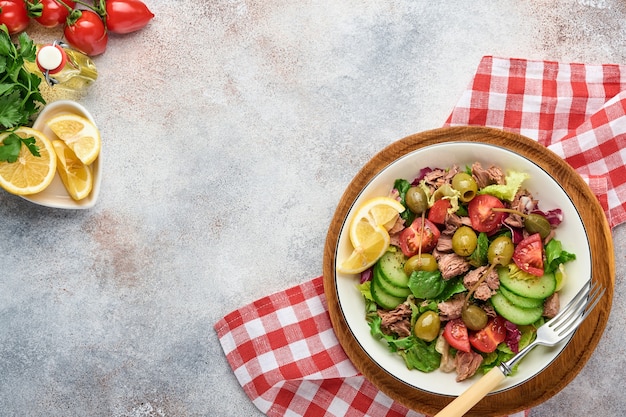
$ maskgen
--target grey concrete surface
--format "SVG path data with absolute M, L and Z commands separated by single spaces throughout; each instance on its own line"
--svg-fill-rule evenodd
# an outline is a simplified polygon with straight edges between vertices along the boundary
M 212 326 L 223 315 L 262 296 L 321 275 L 323 245 L 329 222 L 342 192 L 359 168 L 381 148 L 407 135 L 442 125 L 484 55 L 581 62 L 626 64 L 626 3 L 618 0 L 491 0 L 429 2 L 421 0 L 365 1 L 152 0 L 147 3 L 156 16 L 146 29 L 124 36 L 111 35 L 107 52 L 95 59 L 101 77 L 79 101 L 91 111 L 103 133 L 103 182 L 99 203 L 88 211 L 67 211 L 41 207 L 0 191 L 0 416 L 112 416 L 116 417 L 189 416 L 235 417 L 260 415 L 240 388 L 226 362 Z M 614 229 L 617 279 L 613 313 L 599 346 L 578 377 L 556 396 L 533 410 L 531 416 L 619 416 L 626 410 L 622 384 L 625 336 L 623 288 L 626 265 L 626 227 Z M 36 40 L 54 39 L 60 32 L 31 25 L 28 31 Z

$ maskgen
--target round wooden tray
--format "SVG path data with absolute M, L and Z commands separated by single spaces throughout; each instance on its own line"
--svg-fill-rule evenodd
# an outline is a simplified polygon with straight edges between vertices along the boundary
M 588 237 L 591 251 L 593 279 L 601 283 L 607 289 L 604 299 L 584 322 L 561 354 L 537 376 L 511 389 L 490 395 L 478 403 L 466 416 L 498 416 L 518 412 L 540 404 L 553 396 L 565 387 L 578 373 L 590 357 L 601 337 L 609 316 L 613 296 L 615 275 L 614 254 L 611 233 L 604 213 L 596 198 L 582 178 L 565 162 L 558 156 L 533 140 L 522 136 L 490 128 L 478 127 L 451 127 L 432 130 L 412 135 L 393 143 L 374 156 L 360 171 L 351 182 L 340 201 L 330 225 L 325 244 L 323 266 L 324 284 L 330 316 L 337 338 L 348 356 L 358 370 L 370 381 L 391 398 L 418 412 L 433 415 L 446 406 L 454 398 L 429 393 L 408 385 L 394 377 L 374 362 L 355 340 L 339 306 L 335 277 L 335 253 L 342 225 L 353 203 L 369 181 L 392 162 L 410 152 L 427 146 L 445 142 L 457 141 L 493 144 L 517 153 L 534 162 L 560 183 L 578 210 L 586 229 L 590 232 Z

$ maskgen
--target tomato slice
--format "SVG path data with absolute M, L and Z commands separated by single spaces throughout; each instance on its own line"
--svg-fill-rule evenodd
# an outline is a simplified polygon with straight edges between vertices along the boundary
M 542 276 L 544 273 L 544 251 L 543 242 L 539 233 L 532 234 L 534 235 L 529 236 L 516 245 L 512 258 L 515 264 L 522 270 L 536 276 Z
M 465 352 L 469 352 L 471 349 L 467 328 L 461 318 L 448 321 L 444 329 L 443 335 L 448 344 L 458 350 Z
M 421 245 L 421 252 L 424 253 L 431 252 L 435 247 L 440 236 L 440 232 L 436 225 L 427 219 L 423 219 L 419 217 L 413 221 L 411 225 L 403 230 L 399 236 L 399 241 L 400 247 L 405 256 L 410 257 L 418 253 Z M 422 230 L 422 220 L 424 222 L 424 226 Z
M 485 327 L 478 331 L 469 334 L 469 343 L 476 349 L 485 353 L 490 353 L 496 350 L 497 346 L 505 340 L 506 336 L 505 320 L 499 316 L 490 319 Z
M 436 201 L 430 209 L 428 213 L 428 220 L 436 224 L 444 224 L 447 213 L 447 211 L 451 206 L 450 200 L 446 199 L 441 199 Z
M 500 225 L 505 214 L 502 212 L 496 212 L 491 209 L 496 208 L 504 208 L 504 204 L 495 196 L 485 194 L 474 197 L 468 205 L 468 212 L 473 229 L 479 232 L 483 232 L 488 233 L 493 231 Z

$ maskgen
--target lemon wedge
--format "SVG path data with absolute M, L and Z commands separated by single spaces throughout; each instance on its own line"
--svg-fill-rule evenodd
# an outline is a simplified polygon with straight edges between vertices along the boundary
M 381 197 L 372 198 L 361 204 L 355 213 L 350 225 L 350 238 L 352 245 L 356 248 L 360 246 L 362 242 L 367 240 L 374 229 L 379 226 L 388 231 L 393 227 L 400 213 L 405 210 L 404 206 L 398 201 L 390 197 Z
M 54 150 L 51 142 L 43 133 L 38 130 L 26 127 L 20 127 L 12 132 L 23 138 L 33 137 L 40 156 L 34 156 L 27 147 L 22 145 L 20 151 L 17 161 L 13 162 L 0 161 L 0 185 L 8 192 L 18 195 L 25 195 L 34 194 L 43 191 L 53 180 L 56 170 L 56 159 Z M 12 133 L 10 132 L 3 132 L 0 136 L 0 145 Z
M 101 140 L 100 133 L 96 126 L 86 118 L 76 114 L 70 113 L 65 113 L 56 116 L 45 122 L 48 126 L 57 137 L 65 142 L 69 148 L 73 151 L 78 159 L 85 165 L 89 165 L 96 159 L 100 152 L 101 146 Z
M 388 230 L 392 228 L 401 212 L 405 210 L 404 206 L 398 201 L 389 197 L 375 197 L 364 202 L 356 211 L 350 225 L 349 232 L 350 240 L 354 249 L 345 261 L 336 270 L 341 273 L 352 274 L 360 273 L 373 265 L 387 250 L 390 244 L 390 238 Z
M 356 274 L 364 271 L 373 265 L 385 254 L 390 244 L 390 238 L 386 229 L 380 226 L 377 226 L 372 228 L 368 236 L 362 240 L 360 245 L 354 249 L 347 259 L 337 268 L 337 272 L 348 274 Z
M 83 164 L 65 142 L 61 140 L 55 140 L 52 142 L 57 158 L 57 171 L 68 193 L 74 200 L 78 201 L 87 197 L 91 192 L 93 185 L 93 175 L 91 166 Z

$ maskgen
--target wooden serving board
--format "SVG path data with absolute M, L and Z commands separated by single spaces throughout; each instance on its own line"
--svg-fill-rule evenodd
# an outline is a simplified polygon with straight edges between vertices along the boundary
M 329 228 L 324 250 L 324 284 L 330 316 L 337 338 L 348 356 L 358 370 L 370 381 L 391 398 L 418 412 L 434 415 L 452 401 L 453 397 L 437 395 L 414 388 L 397 379 L 373 362 L 356 341 L 345 320 L 339 306 L 335 278 L 335 252 L 342 224 L 359 193 L 371 179 L 392 162 L 408 153 L 418 149 L 439 143 L 457 141 L 493 144 L 513 151 L 534 162 L 560 183 L 575 205 L 589 234 L 592 263 L 592 278 L 606 287 L 606 293 L 602 301 L 585 321 L 559 356 L 537 376 L 518 386 L 489 396 L 482 400 L 465 415 L 485 417 L 515 413 L 535 406 L 549 399 L 565 387 L 579 372 L 592 354 L 602 335 L 610 313 L 614 289 L 615 275 L 614 253 L 610 229 L 604 213 L 595 196 L 579 175 L 557 155 L 535 141 L 519 135 L 485 127 L 451 127 L 427 131 L 409 136 L 391 144 L 373 157 L 356 175 L 341 198 Z

